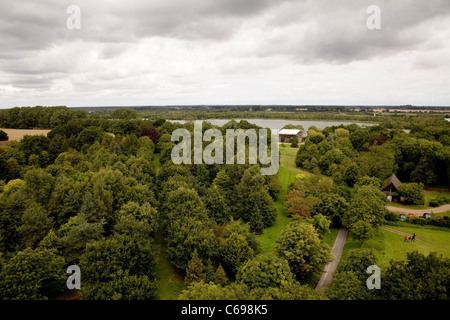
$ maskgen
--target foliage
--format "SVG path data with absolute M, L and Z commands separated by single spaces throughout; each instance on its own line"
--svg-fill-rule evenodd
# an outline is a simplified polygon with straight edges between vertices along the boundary
M 405 203 L 414 204 L 418 204 L 423 203 L 424 194 L 423 193 L 423 184 L 421 183 L 403 183 L 398 187 L 398 191 L 397 189 L 399 195 L 404 198 Z
M 244 263 L 255 255 L 255 253 L 253 249 L 244 235 L 234 231 L 221 242 L 219 247 L 219 251 L 221 259 L 226 269 L 234 275 Z
M 278 257 L 274 254 L 270 253 L 271 254 L 263 254 L 258 256 L 244 264 L 238 273 L 236 279 L 247 286 L 252 289 L 257 288 L 268 288 L 273 287 L 277 288 L 287 284 L 293 282 L 293 276 L 288 263 L 285 259 Z
M 384 194 L 374 187 L 369 185 L 358 188 L 350 203 L 349 210 L 344 214 L 343 221 L 350 229 L 357 221 L 366 221 L 374 227 L 381 225 L 383 223 L 385 214 L 387 210 L 385 207 L 386 202 L 386 198 Z
M 290 140 L 291 144 L 291 148 L 298 148 L 299 140 L 297 136 L 295 136 Z
M 0 299 L 7 299 L 32 300 L 53 298 L 64 289 L 66 279 L 67 279 L 64 268 L 64 259 L 60 257 L 51 249 L 34 249 L 28 248 L 23 251 L 21 251 L 14 255 L 3 267 L 0 274 Z
M 228 283 L 228 279 L 226 275 L 226 273 L 222 265 L 219 265 L 215 273 L 216 279 L 217 279 L 217 283 L 223 286 L 226 286 Z
M 328 218 L 321 214 L 316 214 L 314 217 L 307 219 L 307 222 L 311 223 L 321 238 L 325 235 L 330 232 L 330 226 L 331 222 Z
M 187 269 L 186 267 L 185 286 L 187 287 L 191 285 L 192 285 L 196 282 L 200 282 L 205 281 L 206 277 L 204 270 L 202 261 L 199 258 L 196 250 L 195 250 L 190 261 L 189 261 Z
M 97 299 L 102 297 L 101 293 L 105 290 L 104 283 L 115 281 L 114 276 L 119 273 L 127 271 L 129 276 L 147 276 L 150 281 L 154 280 L 156 277 L 158 249 L 154 245 L 152 240 L 137 236 L 133 237 L 121 235 L 115 235 L 114 237 L 87 244 L 85 251 L 80 260 L 80 267 L 83 271 L 83 276 L 85 280 L 81 292 L 82 297 L 88 299 Z M 134 278 L 132 282 L 139 283 L 138 279 Z M 156 295 L 155 290 L 150 294 Z
M 287 260 L 293 273 L 298 277 L 301 278 L 305 277 L 313 272 L 317 271 L 331 258 L 330 249 L 327 245 L 322 243 L 317 232 L 312 225 L 297 219 L 293 219 L 286 227 L 277 241 L 276 252 L 280 257 Z
M 8 141 L 9 139 L 8 135 L 5 131 L 1 130 L 0 131 L 0 141 Z
M 383 278 L 383 298 L 393 300 L 448 300 L 448 286 L 450 279 L 449 266 L 450 268 L 450 259 L 440 256 L 433 252 L 426 256 L 416 251 L 407 253 L 407 259 L 404 261 L 391 261 L 389 266 Z
M 23 244 L 27 247 L 35 248 L 40 241 L 44 238 L 52 227 L 53 223 L 46 210 L 41 206 L 35 203 L 33 203 L 28 205 L 21 218 L 23 224 L 16 229 L 23 238 Z

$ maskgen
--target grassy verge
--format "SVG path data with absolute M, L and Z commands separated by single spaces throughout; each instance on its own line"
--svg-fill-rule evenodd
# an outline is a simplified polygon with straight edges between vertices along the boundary
M 445 211 L 447 212 L 437 213 L 432 213 L 431 215 L 435 217 L 443 217 L 445 216 L 450 217 L 450 211 Z
M 388 202 L 387 205 L 389 206 L 401 208 L 416 210 L 429 209 L 430 207 L 422 205 L 403 205 L 400 203 L 392 202 Z

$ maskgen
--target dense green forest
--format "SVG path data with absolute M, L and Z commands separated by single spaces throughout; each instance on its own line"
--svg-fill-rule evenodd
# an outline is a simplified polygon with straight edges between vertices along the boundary
M 450 123 L 435 115 L 420 117 L 403 116 L 388 118 L 378 126 L 363 128 L 356 125 L 310 129 L 296 156 L 297 166 L 314 174 L 309 179 L 300 176 L 290 186 L 284 204 L 289 221 L 278 238 L 273 252 L 262 254 L 258 236 L 275 223 L 277 216 L 275 201 L 282 190 L 277 176 L 261 176 L 259 165 L 215 164 L 174 165 L 170 157 L 172 148 L 171 133 L 178 128 L 194 129 L 192 123 L 181 124 L 165 121 L 165 114 L 157 114 L 144 121 L 137 110 L 118 109 L 108 114 L 99 114 L 59 107 L 55 108 L 36 107 L 0 110 L 0 128 L 51 128 L 47 136 L 28 136 L 0 147 L 0 299 L 63 299 L 67 295 L 76 299 L 157 299 L 160 274 L 158 262 L 164 249 L 172 267 L 185 277 L 181 299 L 448 299 L 450 259 L 434 254 L 410 253 L 405 261 L 392 261 L 384 275 L 383 290 L 366 290 L 366 266 L 378 263 L 370 250 L 355 250 L 340 268 L 325 296 L 314 288 L 310 279 L 331 259 L 330 248 L 323 239 L 332 227 L 347 226 L 354 237 L 364 243 L 385 220 L 394 219 L 386 209 L 386 196 L 379 191 L 382 184 L 393 172 L 410 188 L 404 188 L 404 196 L 420 202 L 422 186 L 449 186 L 450 168 Z M 81 291 L 69 292 L 66 286 L 68 265 L 78 265 L 82 271 Z M 220 130 L 259 128 L 246 121 L 231 121 L 220 128 L 204 122 L 203 131 L 214 127 Z M 196 114 L 187 112 L 187 118 L 197 118 Z M 405 127 L 412 128 L 409 133 L 402 131 Z

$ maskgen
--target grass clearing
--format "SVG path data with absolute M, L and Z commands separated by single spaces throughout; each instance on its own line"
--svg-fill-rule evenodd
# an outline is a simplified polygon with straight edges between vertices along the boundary
M 158 238 L 158 242 L 160 249 L 158 264 L 158 272 L 160 279 L 158 285 L 158 294 L 160 300 L 176 300 L 184 288 L 184 275 L 182 271 L 178 269 L 173 267 L 167 257 L 166 249 L 163 242 L 161 235 L 159 233 Z
M 184 275 L 183 271 L 176 268 L 172 266 L 167 256 L 166 248 L 163 239 L 162 235 L 160 230 L 157 236 L 156 242 L 159 246 L 160 249 L 158 263 L 158 273 L 160 278 L 158 285 L 158 294 L 160 300 L 176 300 L 184 288 Z M 161 169 L 160 154 L 154 153 L 152 162 L 157 173 Z
M 290 146 L 284 147 L 280 146 L 280 166 L 278 174 L 278 178 L 282 188 L 282 190 L 275 201 L 274 204 L 277 209 L 278 214 L 274 225 L 264 229 L 263 233 L 257 237 L 260 243 L 262 253 L 266 253 L 273 252 L 276 242 L 282 231 L 289 222 L 290 218 L 286 216 L 286 212 L 284 206 L 284 198 L 287 194 L 289 185 L 294 181 L 297 174 L 305 174 L 305 176 L 311 176 L 312 174 L 306 171 L 300 169 L 295 166 L 295 156 L 299 148 L 291 148 Z
M 377 264 L 381 267 L 387 267 L 390 260 L 405 260 L 407 252 L 414 251 L 418 251 L 423 254 L 428 254 L 435 251 L 446 257 L 450 257 L 450 229 L 442 228 L 431 226 L 425 226 L 413 225 L 406 223 L 397 223 L 394 225 L 389 225 L 389 227 L 397 230 L 411 234 L 416 233 L 417 236 L 425 240 L 416 240 L 413 242 L 404 242 L 404 236 L 380 229 L 377 230 L 374 238 L 364 242 L 363 248 L 371 248 L 375 250 L 378 260 Z M 341 261 L 346 261 L 350 250 L 355 249 L 361 249 L 361 242 L 353 239 L 351 233 L 347 239 L 342 256 Z
M 388 202 L 387 205 L 390 206 L 400 208 L 410 209 L 414 210 L 418 210 L 429 209 L 430 207 L 422 205 L 405 205 L 400 203 L 394 202 Z

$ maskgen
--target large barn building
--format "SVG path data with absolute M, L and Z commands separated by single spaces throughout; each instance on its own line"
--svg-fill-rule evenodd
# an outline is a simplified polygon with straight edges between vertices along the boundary
M 296 136 L 298 139 L 299 143 L 301 143 L 303 139 L 303 131 L 298 129 L 282 129 L 279 133 L 279 142 L 282 143 L 288 143 L 290 142 L 292 138 Z

